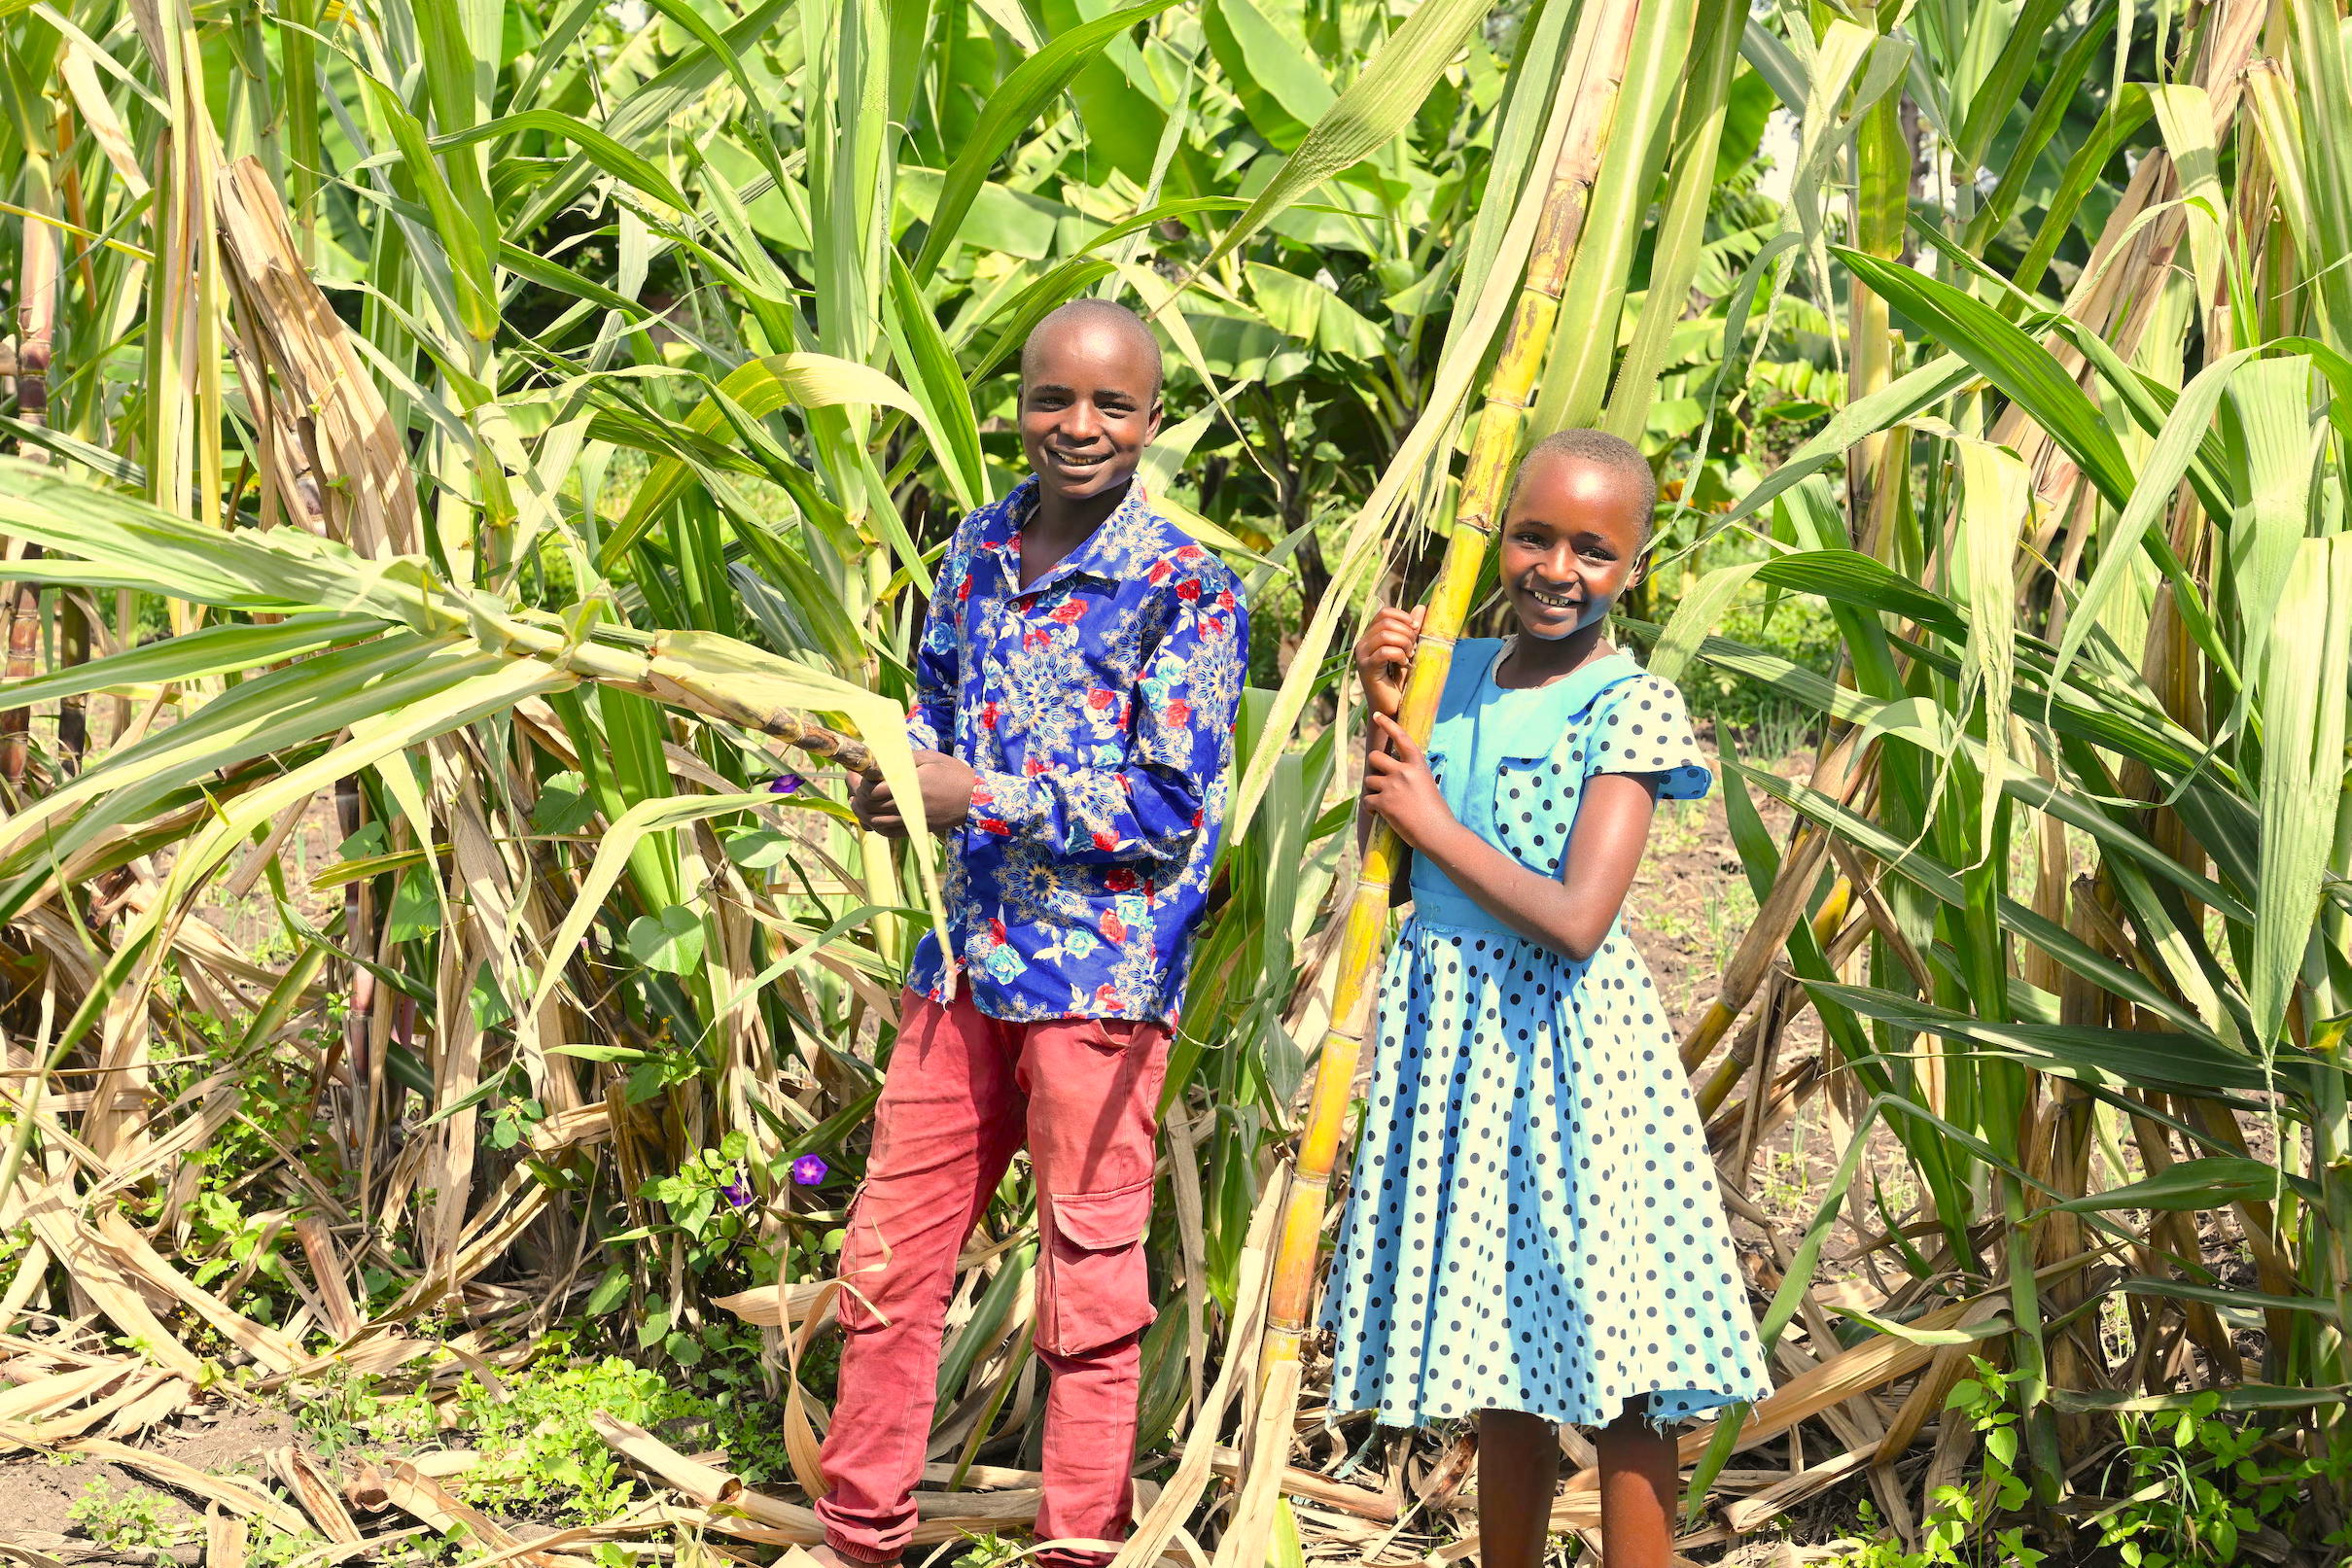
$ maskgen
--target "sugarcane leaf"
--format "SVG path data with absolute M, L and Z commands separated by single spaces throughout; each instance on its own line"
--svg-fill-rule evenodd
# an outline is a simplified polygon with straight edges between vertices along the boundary
M 947 474 L 960 505 L 968 510 L 992 499 L 970 397 L 954 356 L 912 274 L 894 249 L 889 256 L 886 325 L 899 365 L 928 406 L 931 427 L 943 436 L 945 444 L 935 451 L 935 459 Z
M 2060 1411 L 2091 1413 L 2154 1412 L 2185 1411 L 2196 1406 L 2230 1411 L 2290 1411 L 2340 1405 L 2352 1396 L 2352 1386 L 2284 1386 L 2265 1384 L 2240 1384 L 2223 1388 L 2197 1388 L 2139 1396 L 2121 1389 L 2077 1390 L 2054 1387 L 2050 1392 L 2051 1401 Z
M 2225 1288 L 2189 1281 L 2133 1274 L 2118 1282 L 2114 1289 L 2124 1294 L 2154 1296 L 2192 1302 L 2243 1312 L 2279 1311 L 2310 1312 L 2330 1317 L 2337 1315 L 2335 1304 L 2326 1299 Z
M 1884 990 L 1802 980 L 1816 998 L 1915 1032 L 1931 1033 L 2020 1061 L 2038 1068 L 2098 1084 L 2138 1087 L 2159 1086 L 2194 1093 L 2263 1090 L 2271 1083 L 2261 1063 L 2209 1037 L 2100 1027 L 2009 1023 L 1982 1019 Z
M 2124 1186 L 2091 1193 L 2052 1205 L 2055 1209 L 2074 1213 L 2131 1208 L 2176 1211 L 2222 1208 L 2238 1202 L 2275 1201 L 2290 1189 L 2316 1200 L 2319 1186 L 2306 1178 L 2291 1177 L 2275 1165 L 2247 1158 L 2220 1156 L 2177 1162 L 2157 1174 Z
M 434 137 L 426 144 L 436 153 L 452 152 L 519 132 L 536 132 L 573 143 L 592 164 L 638 190 L 683 211 L 692 206 L 667 174 L 607 133 L 569 115 L 547 108 L 527 108 L 461 131 Z
M 2260 679 L 2265 740 L 2260 784 L 2261 873 L 2255 892 L 2256 916 L 2246 983 L 2256 1038 L 2267 1048 L 2278 1038 L 2313 938 L 2322 884 L 2335 848 L 2337 805 L 2344 787 L 2348 665 L 2352 665 L 2352 533 L 2303 540 L 2277 605 Z
M 212 626 L 43 676 L 16 681 L 0 681 L 0 707 L 23 707 L 115 687 L 184 681 L 267 666 L 323 648 L 383 633 L 385 624 L 372 616 L 309 613 L 267 624 L 227 624 Z M 86 583 L 87 577 L 70 575 L 67 580 Z
M 1989 307 L 1953 287 L 1902 264 L 1843 247 L 1833 247 L 1833 253 L 1863 282 L 1913 320 L 1945 350 L 1959 356 L 2031 416 L 2067 453 L 2114 505 L 2126 505 L 2132 489 L 2129 467 L 2105 417 L 2047 349 Z
M 2099 613 L 2126 577 L 2149 528 L 2168 508 L 2238 367 L 2251 357 L 2251 349 L 2227 355 L 2199 373 L 2184 390 L 2167 418 L 2115 523 L 2101 536 L 2098 565 L 2067 617 L 2052 678 L 2053 687 L 2061 679 L 2083 645 L 2097 626 Z
M 1819 432 L 1782 461 L 1770 474 L 1749 490 L 1724 517 L 1722 527 L 1754 514 L 1806 478 L 1842 460 L 1858 440 L 1902 421 L 1942 401 L 1977 378 L 1978 372 L 1959 354 L 1948 354 L 1840 408 Z
M 914 419 L 938 452 L 952 450 L 923 402 L 884 372 L 855 362 L 814 352 L 766 356 L 736 366 L 683 422 L 687 432 L 708 436 L 729 423 L 720 399 L 731 401 L 750 417 L 760 418 L 790 404 L 813 410 L 854 404 L 898 408 Z M 690 470 L 685 460 L 673 457 L 658 463 L 638 489 L 627 514 L 608 538 L 599 555 L 600 569 L 609 572 L 637 542 L 687 483 Z M 891 541 L 910 568 L 919 566 L 920 556 L 900 528 Z M 875 515 L 895 523 L 895 514 L 883 506 Z
M 1318 118 L 1235 225 L 1223 234 L 1193 274 L 1203 273 L 1250 238 L 1267 223 L 1335 176 L 1372 154 L 1403 129 L 1489 10 L 1485 0 L 1423 0 L 1367 59 L 1360 74 Z
M 909 269 L 915 282 L 928 282 L 945 258 L 988 174 L 1012 142 L 1065 87 L 1072 77 L 1113 39 L 1171 7 L 1177 0 L 1144 0 L 1064 32 L 1021 61 L 990 94 L 979 119 L 949 168 L 923 245 Z

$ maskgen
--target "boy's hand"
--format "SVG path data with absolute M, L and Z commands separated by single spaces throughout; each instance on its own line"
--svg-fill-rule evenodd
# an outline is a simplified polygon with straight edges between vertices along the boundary
M 1367 807 L 1387 821 L 1408 845 L 1420 851 L 1430 834 L 1454 821 L 1422 749 L 1411 741 L 1393 717 L 1381 713 L 1373 717 L 1373 747 L 1367 758 L 1364 800 Z
M 1393 606 L 1378 611 L 1367 626 L 1354 650 L 1356 668 L 1375 714 L 1394 715 L 1402 703 L 1404 674 L 1412 659 L 1426 613 L 1425 606 L 1408 610 Z
M 929 749 L 917 749 L 914 753 L 926 820 L 934 832 L 958 825 L 966 819 L 977 776 L 967 764 L 948 754 Z M 861 776 L 852 784 L 851 809 L 864 828 L 891 838 L 903 838 L 907 831 L 906 821 L 886 782 Z

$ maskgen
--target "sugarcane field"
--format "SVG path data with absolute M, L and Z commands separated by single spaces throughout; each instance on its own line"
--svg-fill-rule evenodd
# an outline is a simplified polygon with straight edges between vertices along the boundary
M 0 0 L 0 1568 L 2330 1568 L 2352 1563 L 2352 28 L 2339 0 Z

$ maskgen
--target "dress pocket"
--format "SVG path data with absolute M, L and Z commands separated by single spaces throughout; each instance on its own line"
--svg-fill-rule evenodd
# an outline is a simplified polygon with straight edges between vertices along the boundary
M 1575 784 L 1559 755 L 1501 758 L 1493 787 L 1492 818 L 1501 846 L 1524 863 L 1548 875 L 1557 875 L 1562 865 L 1574 808 Z
M 1051 1199 L 1054 1236 L 1039 1280 L 1040 1347 L 1056 1355 L 1075 1356 L 1122 1339 L 1148 1324 L 1156 1313 L 1149 1297 L 1147 1261 L 1141 1243 L 1150 1219 L 1154 1186 L 1149 1178 L 1132 1185 L 1086 1194 L 1064 1195 Z

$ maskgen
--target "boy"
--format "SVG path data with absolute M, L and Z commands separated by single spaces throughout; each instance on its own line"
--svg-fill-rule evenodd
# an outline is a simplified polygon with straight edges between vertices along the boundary
M 1217 844 L 1245 661 L 1246 618 L 1234 574 L 1151 508 L 1134 470 L 1160 425 L 1161 356 L 1148 327 L 1115 302 L 1082 298 L 1047 315 L 1023 347 L 1019 423 L 1032 478 L 965 520 L 947 551 L 930 606 L 910 720 L 927 820 L 951 846 L 944 884 L 952 953 L 927 936 L 916 956 L 876 1121 L 868 1170 L 844 1239 L 839 1315 L 846 1335 L 835 1411 L 823 1453 L 825 1563 L 895 1563 L 909 1542 L 956 1257 L 1025 1138 L 1038 1188 L 1036 1346 L 1050 1372 L 1037 1537 L 1116 1541 L 1129 1525 L 1141 1332 L 1154 1316 L 1141 1242 L 1151 1212 L 1157 1109 L 1170 1036 Z M 879 782 L 853 794 L 860 821 L 895 836 L 905 821 Z M 1103 1551 L 1072 1549 L 1041 1554 L 1060 1568 L 1106 1562 Z

